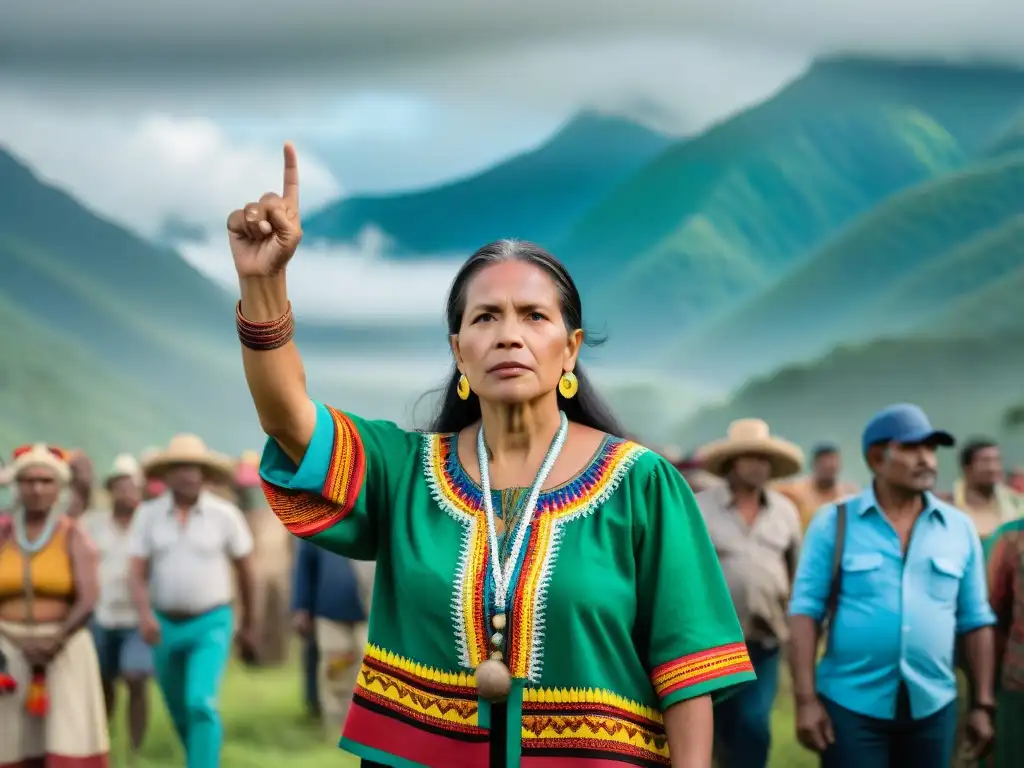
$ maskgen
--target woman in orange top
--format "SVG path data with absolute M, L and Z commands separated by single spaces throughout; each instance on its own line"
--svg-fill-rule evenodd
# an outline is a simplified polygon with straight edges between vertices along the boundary
M 15 485 L 15 502 L 10 514 L 0 518 L 0 766 L 7 768 L 72 765 L 78 768 L 107 768 L 109 745 L 97 656 L 86 625 L 98 595 L 98 565 L 94 548 L 76 522 L 66 514 L 70 497 L 68 489 L 71 473 L 63 450 L 37 444 L 16 450 L 9 471 Z

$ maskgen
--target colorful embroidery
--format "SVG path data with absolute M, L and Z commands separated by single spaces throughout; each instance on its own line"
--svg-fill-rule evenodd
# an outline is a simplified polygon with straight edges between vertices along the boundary
M 602 445 L 593 461 L 571 481 L 542 494 L 519 569 L 520 575 L 513 594 L 508 663 L 514 676 L 539 682 L 542 667 L 546 594 L 555 563 L 564 525 L 589 515 L 613 493 L 629 469 L 647 449 L 634 443 L 609 437 Z M 457 455 L 457 435 L 430 435 L 425 445 L 424 470 L 437 503 L 464 526 L 464 532 L 452 602 L 453 621 L 461 665 L 473 669 L 485 659 L 488 651 L 488 630 L 484 601 L 489 556 L 481 491 L 463 470 Z
M 656 692 L 661 699 L 678 690 L 737 673 L 754 672 L 745 643 L 735 643 L 688 655 L 661 665 L 654 669 L 651 675 L 651 680 Z
M 529 757 L 531 751 L 559 750 L 559 757 L 570 758 L 573 752 L 582 752 L 588 755 L 624 758 L 647 765 L 670 765 L 669 751 L 661 714 L 655 710 L 630 701 L 607 691 L 594 690 L 525 689 L 522 713 L 522 748 L 524 757 Z
M 365 452 L 356 426 L 346 414 L 328 407 L 334 423 L 334 439 L 326 477 L 321 495 L 283 488 L 261 479 L 263 489 L 269 504 L 276 515 L 290 532 L 301 537 L 310 537 L 331 527 L 348 515 L 354 506 L 362 486 L 365 473 Z
M 421 665 L 369 644 L 360 670 L 354 695 L 364 705 L 428 728 L 437 728 L 452 735 L 460 733 L 478 738 L 486 735 L 486 730 L 478 727 L 478 701 L 474 676 L 466 673 L 449 673 Z

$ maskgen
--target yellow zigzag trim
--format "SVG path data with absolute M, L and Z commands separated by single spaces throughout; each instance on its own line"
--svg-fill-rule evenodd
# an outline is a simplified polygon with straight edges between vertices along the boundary
M 443 685 L 476 689 L 475 674 L 463 672 L 452 673 L 418 663 L 372 644 L 366 646 L 365 657 L 390 667 L 406 672 L 411 676 L 422 681 L 436 683 Z
M 611 707 L 649 720 L 658 723 L 662 723 L 662 716 L 659 710 L 635 702 L 611 692 L 605 690 L 589 688 L 588 689 L 566 688 L 557 689 L 549 688 L 525 688 L 523 694 L 523 703 L 548 704 L 569 704 L 578 703 L 599 704 Z

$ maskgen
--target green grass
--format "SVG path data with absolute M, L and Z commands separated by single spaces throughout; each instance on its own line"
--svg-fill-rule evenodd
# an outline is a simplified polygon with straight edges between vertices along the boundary
M 226 679 L 221 708 L 225 727 L 225 745 L 221 764 L 222 768 L 309 768 L 358 766 L 357 761 L 326 742 L 321 729 L 305 718 L 301 699 L 299 671 L 295 661 L 278 669 L 250 670 L 236 664 L 230 668 Z M 151 693 L 152 715 L 150 729 L 142 754 L 133 768 L 180 768 L 184 758 L 155 685 Z M 811 768 L 817 764 L 812 756 L 794 741 L 793 714 L 786 687 L 783 683 L 774 713 L 773 730 L 774 743 L 770 765 L 774 768 Z M 119 713 L 112 728 L 114 766 L 126 766 L 123 716 Z

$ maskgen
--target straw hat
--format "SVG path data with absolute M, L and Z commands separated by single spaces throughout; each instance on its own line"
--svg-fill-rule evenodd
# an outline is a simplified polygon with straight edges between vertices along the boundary
M 130 454 L 120 454 L 114 458 L 111 468 L 104 481 L 104 486 L 109 490 L 111 485 L 115 480 L 123 478 L 130 478 L 134 481 L 141 487 L 144 481 L 143 474 L 139 462 Z
M 726 438 L 709 443 L 698 450 L 696 456 L 705 470 L 715 475 L 722 476 L 725 464 L 740 456 L 753 454 L 766 456 L 771 463 L 773 478 L 787 477 L 799 473 L 803 464 L 803 453 L 799 447 L 785 440 L 772 436 L 767 423 L 759 419 L 741 419 L 731 423 L 728 429 Z
M 170 467 L 184 465 L 195 465 L 201 467 L 209 479 L 223 480 L 232 478 L 233 472 L 233 463 L 227 456 L 210 450 L 200 437 L 192 434 L 181 434 L 172 438 L 167 448 L 158 451 L 143 463 L 142 468 L 147 479 L 161 479 Z
M 15 449 L 12 455 L 12 462 L 0 470 L 0 485 L 7 485 L 16 480 L 19 474 L 26 469 L 38 467 L 48 468 L 55 472 L 59 481 L 64 485 L 71 480 L 71 471 L 68 461 L 68 454 L 61 448 L 54 446 L 49 446 L 43 443 L 32 444 Z

